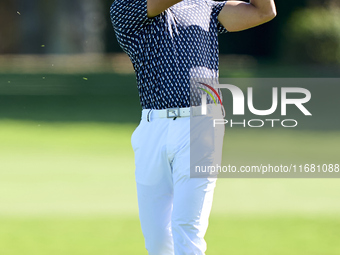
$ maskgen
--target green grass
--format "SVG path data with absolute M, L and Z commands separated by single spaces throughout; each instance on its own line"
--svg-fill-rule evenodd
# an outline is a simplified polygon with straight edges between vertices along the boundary
M 43 255 L 47 254 L 54 255 L 62 254 L 79 255 L 101 254 L 105 255 L 114 254 L 146 254 L 143 250 L 143 237 L 139 225 L 138 218 L 113 217 L 109 218 L 95 217 L 86 218 L 76 217 L 68 218 L 39 218 L 1 219 L 0 222 L 1 227 L 0 232 L 0 248 L 1 254 L 6 255 L 26 254 Z
M 130 145 L 130 136 L 136 124 L 120 124 L 114 123 L 19 121 L 1 120 L 0 125 L 0 255 L 31 255 L 60 254 L 71 255 L 96 254 L 139 255 L 146 254 L 139 223 L 134 178 L 133 152 Z M 340 246 L 337 239 L 340 233 L 340 190 L 339 179 L 219 179 L 215 194 L 215 199 L 207 235 L 208 248 L 207 255 L 290 254 L 334 255 L 340 253 Z M 225 145 L 225 160 L 238 164 L 266 161 L 281 163 L 304 161 L 338 160 L 339 132 L 272 131 L 264 130 L 249 131 L 235 130 L 227 130 Z
M 98 217 L 84 218 L 80 217 L 74 218 L 39 218 L 1 219 L 0 240 L 0 253 L 5 255 L 28 254 L 40 255 L 49 254 L 53 255 L 62 254 L 82 255 L 99 254 L 107 255 L 111 254 L 128 255 L 147 254 L 144 248 L 143 238 L 139 226 L 138 218 L 132 217 Z M 340 247 L 338 242 L 340 219 L 324 218 L 272 217 L 267 218 L 261 217 L 211 217 L 210 225 L 206 238 L 208 245 L 207 255 L 222 255 L 226 254 L 241 255 L 255 254 L 262 255 L 269 255 L 274 254 L 283 255 L 290 254 L 295 255 L 306 254 L 325 255 L 323 254 L 336 255 L 340 253 Z
M 134 170 L 133 153 L 129 143 L 129 137 L 133 130 L 133 125 L 117 125 L 111 124 L 103 125 L 90 123 L 86 124 L 55 124 L 28 122 L 17 122 L 5 121 L 0 123 L 0 154 L 2 159 L 0 163 L 0 214 L 15 214 L 19 213 L 30 214 L 42 213 L 55 214 L 90 213 L 109 214 L 116 211 L 121 214 L 130 213 L 136 209 L 134 193 L 135 193 L 135 186 L 133 182 Z M 132 203 L 126 203 L 125 198 L 133 199 Z
M 75 75 L 45 74 L 0 74 L 0 174 L 0 255 L 94 255 L 147 255 L 139 223 L 134 176 L 133 152 L 130 145 L 130 138 L 140 113 L 135 77 L 131 75 L 110 74 L 79 74 Z M 215 198 L 206 239 L 208 244 L 207 255 L 333 255 L 340 254 L 340 246 L 338 241 L 340 225 L 340 190 L 339 179 L 219 179 L 215 192 Z M 267 163 L 275 164 L 334 163 L 339 160 L 340 133 L 334 124 L 322 118 L 324 111 L 319 109 L 321 105 L 326 105 L 327 110 L 335 109 L 330 115 L 338 116 L 335 107 L 329 102 L 335 102 L 337 93 L 332 94 L 311 106 L 314 118 L 318 123 L 311 123 L 310 130 L 290 131 L 279 129 L 250 130 L 226 129 L 223 164 L 244 165 Z M 221 77 L 339 77 L 338 69 L 314 67 L 299 68 L 268 65 L 240 70 L 226 66 L 221 68 Z
M 212 218 L 206 239 L 208 243 L 208 250 L 207 255 L 222 255 L 226 254 L 241 255 L 272 255 L 270 254 L 285 255 L 289 254 L 296 255 L 304 254 L 315 255 L 331 254 L 334 255 L 339 254 L 340 248 L 338 241 L 340 222 L 339 218 L 335 219 L 327 218 L 283 217 L 253 217 L 249 216 L 244 218 L 233 217 L 225 218 L 221 217 L 217 218 Z

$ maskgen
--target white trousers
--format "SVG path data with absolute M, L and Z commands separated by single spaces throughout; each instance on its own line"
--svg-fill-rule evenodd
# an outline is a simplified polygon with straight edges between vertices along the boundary
M 222 144 L 224 133 L 224 125 L 217 128 L 212 127 L 212 118 L 222 119 L 222 113 L 219 106 L 211 105 L 208 109 L 212 108 L 215 113 L 205 116 L 196 116 L 172 118 L 154 118 L 155 111 L 143 110 L 141 122 L 132 135 L 131 140 L 135 155 L 135 163 L 136 167 L 135 174 L 137 186 L 139 214 L 142 230 L 145 240 L 145 245 L 150 255 L 198 255 L 205 254 L 206 244 L 204 238 L 208 225 L 208 220 L 212 204 L 216 178 L 190 178 L 190 165 L 197 163 L 211 165 L 221 164 Z M 190 133 L 195 129 L 195 141 L 190 141 Z M 190 151 L 190 146 L 195 146 L 195 148 Z

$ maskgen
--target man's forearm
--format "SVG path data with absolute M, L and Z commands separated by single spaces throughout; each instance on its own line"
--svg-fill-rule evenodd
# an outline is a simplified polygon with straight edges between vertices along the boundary
M 260 25 L 269 21 L 273 19 L 276 15 L 276 9 L 275 5 L 274 0 L 250 0 L 250 4 L 242 1 L 234 1 L 232 0 L 227 2 L 218 17 L 219 20 L 225 28 L 229 31 L 239 31 L 243 30 Z
M 250 4 L 254 6 L 258 11 L 260 15 L 267 16 L 271 18 L 276 16 L 276 7 L 274 1 L 275 0 L 250 0 Z

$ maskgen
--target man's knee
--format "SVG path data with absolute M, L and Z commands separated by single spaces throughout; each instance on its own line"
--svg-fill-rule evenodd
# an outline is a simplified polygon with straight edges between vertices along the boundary
M 166 233 L 162 233 L 155 231 L 152 232 L 147 235 L 145 235 L 145 246 L 147 250 L 149 255 L 172 255 L 174 254 L 173 249 L 173 240 L 171 235 L 172 234 L 167 231 Z
M 172 229 L 173 237 L 175 245 L 174 247 L 176 255 L 201 255 L 205 254 L 206 248 L 206 243 L 204 239 L 205 231 L 206 233 L 206 228 L 198 223 L 188 221 L 188 222 L 179 221 L 173 220 L 172 223 Z

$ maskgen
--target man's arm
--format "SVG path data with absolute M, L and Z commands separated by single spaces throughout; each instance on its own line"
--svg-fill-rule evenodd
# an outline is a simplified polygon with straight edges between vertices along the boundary
M 179 2 L 183 0 L 147 0 L 147 14 L 149 18 L 154 17 L 158 15 L 173 5 L 177 4 Z
M 220 13 L 218 17 L 219 22 L 230 32 L 240 31 L 260 25 L 269 21 L 273 19 L 276 15 L 276 9 L 275 5 L 274 0 L 250 0 L 250 2 L 248 3 L 240 1 L 228 1 L 223 8 Z

